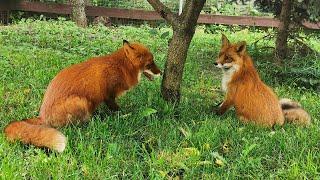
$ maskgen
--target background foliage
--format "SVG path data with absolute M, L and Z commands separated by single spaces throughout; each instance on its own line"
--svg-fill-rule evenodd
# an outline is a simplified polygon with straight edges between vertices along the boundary
M 320 18 L 320 11 L 319 7 L 320 5 L 320 1 L 316 0 L 293 0 L 292 14 L 291 18 L 298 23 L 303 20 L 307 20 L 315 22 L 319 22 Z M 266 12 L 270 12 L 274 14 L 277 18 L 279 16 L 281 11 L 282 1 L 272 0 L 255 0 L 255 5 L 259 7 L 259 9 Z

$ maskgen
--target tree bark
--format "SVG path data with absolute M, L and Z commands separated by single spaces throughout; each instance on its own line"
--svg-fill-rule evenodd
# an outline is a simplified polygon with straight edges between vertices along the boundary
M 71 0 L 72 8 L 72 18 L 76 23 L 79 27 L 87 27 L 87 19 L 85 11 L 86 4 L 86 0 Z
M 276 47 L 275 54 L 276 58 L 280 59 L 281 60 L 285 59 L 287 56 L 288 50 L 288 46 L 287 41 L 289 34 L 289 27 L 291 20 L 290 21 L 292 5 L 292 0 L 283 0 L 280 16 L 280 24 L 279 24 L 277 36 L 276 41 Z
M 171 12 L 171 11 L 158 0 L 147 0 L 159 14 L 172 26 L 173 30 L 173 35 L 172 39 L 169 44 L 169 48 L 167 56 L 167 60 L 165 65 L 164 74 L 162 81 L 161 92 L 162 96 L 166 101 L 178 103 L 180 100 L 180 88 L 183 75 L 184 66 L 187 56 L 188 49 L 194 34 L 197 23 L 198 18 L 206 0 L 187 0 L 180 16 Z
M 184 33 L 186 32 L 180 31 L 175 31 L 174 30 L 172 39 L 170 43 L 168 51 L 167 60 L 165 66 L 161 89 L 161 93 L 163 97 L 166 101 L 175 102 L 179 102 L 180 100 L 180 88 L 183 75 L 184 66 L 187 56 L 188 49 L 193 36 L 193 33 L 189 34 Z

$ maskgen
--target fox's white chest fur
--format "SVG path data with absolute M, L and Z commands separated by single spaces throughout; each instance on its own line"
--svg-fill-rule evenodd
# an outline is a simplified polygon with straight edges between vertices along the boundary
M 223 72 L 222 83 L 221 87 L 224 92 L 227 92 L 228 90 L 228 85 L 232 79 L 234 74 L 236 73 L 239 68 L 239 66 L 237 65 L 233 65 L 230 69 L 226 70 L 223 69 Z

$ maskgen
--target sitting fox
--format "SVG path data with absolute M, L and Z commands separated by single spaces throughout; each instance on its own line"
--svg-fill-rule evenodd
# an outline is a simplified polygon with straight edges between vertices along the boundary
M 131 44 L 124 39 L 122 48 L 109 55 L 99 57 L 95 57 L 81 63 L 73 65 L 60 71 L 54 78 L 49 85 L 45 93 L 43 101 L 40 110 L 39 117 L 19 121 L 15 121 L 6 126 L 4 131 L 6 136 L 9 141 L 19 140 L 27 144 L 32 144 L 39 147 L 45 147 L 60 152 L 64 151 L 66 144 L 66 137 L 56 129 L 54 129 L 74 123 L 85 122 L 89 120 L 90 116 L 101 102 L 105 102 L 110 109 L 114 111 L 120 109 L 116 102 L 116 98 L 139 83 L 142 72 L 150 81 L 155 76 L 159 76 L 161 72 L 154 62 L 153 55 L 144 45 L 136 43 Z
M 259 125 L 270 127 L 274 126 L 275 124 L 282 125 L 284 124 L 285 119 L 290 122 L 305 125 L 310 124 L 310 116 L 306 111 L 301 108 L 300 104 L 288 99 L 283 99 L 279 101 L 277 97 L 270 87 L 267 86 L 260 78 L 255 68 L 251 58 L 246 51 L 246 42 L 240 42 L 236 44 L 231 44 L 225 35 L 222 35 L 222 46 L 218 58 L 215 63 L 217 67 L 222 69 L 223 73 L 222 82 L 222 89 L 226 94 L 225 99 L 217 111 L 217 114 L 221 115 L 225 113 L 231 106 L 235 106 L 236 113 L 239 119 L 244 122 L 252 122 Z

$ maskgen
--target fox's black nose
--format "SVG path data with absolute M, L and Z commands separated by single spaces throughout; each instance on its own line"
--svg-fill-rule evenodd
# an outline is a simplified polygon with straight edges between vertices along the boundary
M 215 62 L 214 65 L 217 66 L 218 64 L 219 63 Z

